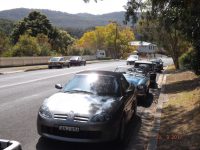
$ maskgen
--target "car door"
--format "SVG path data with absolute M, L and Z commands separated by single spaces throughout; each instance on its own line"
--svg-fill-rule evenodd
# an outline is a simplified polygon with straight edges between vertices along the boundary
M 128 92 L 127 94 L 127 90 L 129 90 L 131 88 L 129 84 L 126 79 L 122 76 L 121 75 L 120 81 L 121 79 L 121 84 L 123 97 L 124 103 L 124 109 L 126 116 L 126 122 L 128 122 L 131 118 L 133 114 L 134 110 L 133 108 L 134 108 L 133 104 L 135 103 L 133 103 L 134 99 L 134 93 Z

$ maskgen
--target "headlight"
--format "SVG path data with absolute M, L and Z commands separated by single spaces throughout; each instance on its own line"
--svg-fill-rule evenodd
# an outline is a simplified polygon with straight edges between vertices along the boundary
M 52 114 L 50 112 L 48 107 L 44 105 L 43 104 L 40 108 L 39 113 L 40 115 L 46 118 L 52 118 Z
M 103 114 L 98 114 L 92 117 L 91 121 L 94 122 L 105 122 L 110 120 L 111 118 L 111 116 L 105 113 L 101 113 Z
M 143 88 L 144 90 L 144 85 L 138 85 L 138 87 L 137 85 L 138 89 L 142 90 Z

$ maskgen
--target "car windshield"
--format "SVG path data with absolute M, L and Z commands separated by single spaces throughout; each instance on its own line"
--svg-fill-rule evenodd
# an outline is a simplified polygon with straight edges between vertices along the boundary
M 50 58 L 50 61 L 59 61 L 61 59 L 58 57 L 54 57 Z
M 78 60 L 78 56 L 74 56 L 69 59 L 71 60 Z
M 107 76 L 95 74 L 78 74 L 80 75 L 75 75 L 75 77 L 67 84 L 65 86 L 63 90 L 65 92 L 79 92 L 90 93 L 98 95 L 109 96 L 118 96 L 119 92 L 118 93 L 119 88 L 118 83 L 115 77 L 111 76 Z

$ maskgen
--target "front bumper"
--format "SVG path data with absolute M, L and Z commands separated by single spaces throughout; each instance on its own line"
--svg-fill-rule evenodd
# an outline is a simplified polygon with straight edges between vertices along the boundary
M 119 118 L 116 122 L 98 123 L 94 123 L 90 122 L 84 123 L 71 121 L 63 120 L 50 119 L 44 118 L 38 114 L 37 123 L 37 128 L 39 135 L 49 138 L 57 140 L 72 142 L 94 143 L 99 142 L 103 142 L 112 141 L 116 139 L 118 135 L 119 131 L 120 123 Z M 59 126 L 66 126 L 79 127 L 79 132 L 61 131 L 59 130 Z

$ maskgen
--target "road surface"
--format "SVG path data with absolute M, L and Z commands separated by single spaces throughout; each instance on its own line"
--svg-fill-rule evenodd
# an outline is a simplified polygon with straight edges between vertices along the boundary
M 0 138 L 14 140 L 19 141 L 22 145 L 23 150 L 81 150 L 85 149 L 90 150 L 99 150 L 106 149 L 110 150 L 113 149 L 118 150 L 118 149 L 122 150 L 145 149 L 148 143 L 148 139 L 153 120 L 152 115 L 154 113 L 156 104 L 156 100 L 158 97 L 159 89 L 152 89 L 149 98 L 150 103 L 143 107 L 138 107 L 138 116 L 135 118 L 133 120 L 129 126 L 129 133 L 127 136 L 127 143 L 123 148 L 116 147 L 115 143 L 93 144 L 85 144 L 69 143 L 50 140 L 45 139 L 41 138 L 37 133 L 36 128 L 36 124 L 37 114 L 40 106 L 45 98 L 49 96 L 58 91 L 54 87 L 56 83 L 66 83 L 76 73 L 87 69 L 108 70 L 114 70 L 115 67 L 119 65 L 124 65 L 127 63 L 124 61 L 118 61 L 114 62 L 108 62 L 92 64 L 89 64 L 85 66 L 66 68 L 62 69 L 40 70 L 36 71 L 24 72 L 12 74 L 0 75 Z M 167 64 L 171 62 L 171 60 L 166 59 Z

